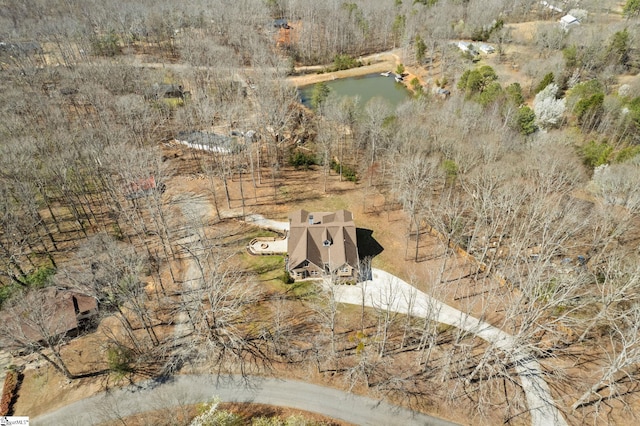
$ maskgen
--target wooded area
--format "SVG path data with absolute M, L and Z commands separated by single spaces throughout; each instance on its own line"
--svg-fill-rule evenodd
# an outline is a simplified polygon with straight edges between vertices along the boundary
M 0 202 L 0 306 L 8 321 L 0 329 L 4 349 L 38 355 L 69 380 L 155 377 L 187 370 L 273 374 L 290 369 L 319 381 L 445 416 L 454 409 L 457 422 L 525 424 L 530 416 L 511 353 L 462 331 L 422 318 L 337 304 L 331 290 L 311 284 L 288 286 L 281 283 L 282 257 L 258 262 L 247 257 L 243 246 L 260 232 L 243 221 L 249 213 L 278 214 L 320 199 L 360 204 L 365 216 L 355 221 L 366 229 L 368 218 L 398 215 L 393 271 L 418 288 L 513 335 L 519 348 L 540 362 L 556 404 L 569 424 L 631 424 L 638 413 L 640 377 L 640 261 L 638 257 L 640 197 L 640 63 L 638 1 L 557 1 L 562 14 L 533 0 L 314 1 L 310 0 L 110 1 L 6 0 L 0 15 Z M 289 78 L 342 63 L 367 65 L 383 52 L 391 52 L 415 78 L 412 97 L 395 110 L 379 97 L 362 106 L 355 98 L 342 98 L 319 86 L 312 111 L 302 106 Z M 50 286 L 82 292 L 98 300 L 101 315 L 81 324 L 82 341 L 96 354 L 89 363 L 65 349 L 72 336 L 59 333 L 39 289 Z M 475 56 L 456 47 L 458 40 L 495 45 L 496 53 Z M 557 22 L 564 13 L 579 17 L 580 24 L 565 29 Z M 192 149 L 181 142 L 194 137 L 212 149 Z M 27 311 L 30 330 L 40 330 L 36 340 L 20 325 Z M 428 271 L 418 278 L 408 264 Z

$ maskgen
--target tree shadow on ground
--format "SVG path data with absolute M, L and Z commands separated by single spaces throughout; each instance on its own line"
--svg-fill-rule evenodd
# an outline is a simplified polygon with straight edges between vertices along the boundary
M 364 259 L 372 260 L 376 256 L 383 252 L 384 248 L 379 243 L 372 235 L 373 234 L 373 230 L 361 228 L 356 228 L 356 233 L 358 254 L 361 264 L 361 279 L 366 280 L 371 278 L 371 262 Z

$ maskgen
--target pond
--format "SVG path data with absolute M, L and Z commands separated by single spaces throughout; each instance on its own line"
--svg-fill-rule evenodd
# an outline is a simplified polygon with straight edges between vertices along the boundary
M 363 76 L 332 80 L 325 82 L 331 91 L 341 96 L 349 96 L 353 97 L 358 96 L 360 99 L 359 103 L 362 108 L 371 98 L 380 97 L 385 99 L 390 105 L 394 109 L 402 102 L 410 98 L 411 94 L 407 88 L 402 84 L 396 82 L 392 74 L 387 77 L 377 74 L 372 74 Z M 314 85 L 299 88 L 299 95 L 302 103 L 306 106 L 310 108 L 311 95 L 313 91 Z

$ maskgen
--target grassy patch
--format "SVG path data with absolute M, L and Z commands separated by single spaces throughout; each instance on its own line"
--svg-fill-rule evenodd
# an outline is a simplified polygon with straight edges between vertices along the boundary
M 303 298 L 313 296 L 317 293 L 316 282 L 311 280 L 307 280 L 305 281 L 300 281 L 287 285 L 282 284 L 282 286 L 285 286 L 285 291 L 288 295 L 292 295 L 296 297 Z
M 274 232 L 269 230 L 256 227 L 246 227 L 244 231 L 240 234 L 235 235 L 232 244 L 240 249 L 244 250 L 254 238 L 271 237 L 278 237 L 278 234 Z
M 184 106 L 184 100 L 180 98 L 163 98 L 162 101 L 163 102 L 168 106 L 173 109 Z
M 280 255 L 258 256 L 249 255 L 246 251 L 240 255 L 240 261 L 245 270 L 256 275 L 259 281 L 265 284 L 272 289 L 278 291 L 283 291 L 282 275 L 284 271 L 284 257 Z
M 3 303 L 7 300 L 8 300 L 20 291 L 20 286 L 16 284 L 10 284 L 8 285 L 0 286 L 0 307 L 2 307 Z
M 279 255 L 257 256 L 253 256 L 249 255 L 248 262 L 248 266 L 250 270 L 260 276 L 267 275 L 272 275 L 271 272 L 277 271 L 277 276 L 279 277 L 284 269 L 284 257 Z

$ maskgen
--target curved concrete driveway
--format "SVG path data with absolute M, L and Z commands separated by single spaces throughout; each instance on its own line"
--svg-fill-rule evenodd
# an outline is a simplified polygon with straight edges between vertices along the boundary
M 548 385 L 543 377 L 541 367 L 536 359 L 518 347 L 516 339 L 511 335 L 491 325 L 443 303 L 431 297 L 395 276 L 379 269 L 372 269 L 372 280 L 359 283 L 354 286 L 334 286 L 334 296 L 338 302 L 359 305 L 364 302 L 365 306 L 421 317 L 428 317 L 438 322 L 450 325 L 473 334 L 492 344 L 509 355 L 513 361 L 525 394 L 533 426 L 567 426 L 566 421 L 555 405 Z
M 239 377 L 227 377 L 219 379 L 211 375 L 178 375 L 164 383 L 146 382 L 141 385 L 107 392 L 73 403 L 58 410 L 32 419 L 31 425 L 92 425 L 115 419 L 121 419 L 129 415 L 208 401 L 217 395 L 222 401 L 256 403 L 289 407 L 323 414 L 329 417 L 360 425 L 414 425 L 451 426 L 456 424 L 441 419 L 418 413 L 382 402 L 333 389 L 296 381 L 253 377 L 248 381 L 244 381 Z

